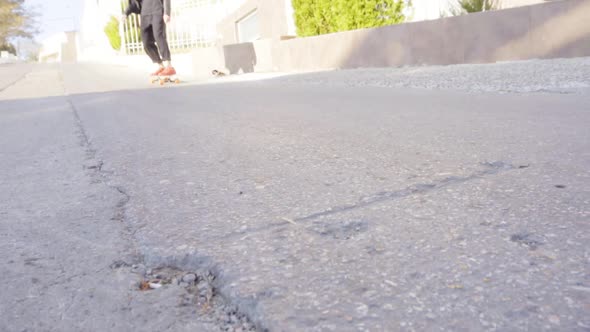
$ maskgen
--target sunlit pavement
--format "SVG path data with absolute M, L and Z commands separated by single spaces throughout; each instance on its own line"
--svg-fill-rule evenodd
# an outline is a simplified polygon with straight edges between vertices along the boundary
M 123 67 L 83 65 L 0 65 L 0 230 L 1 270 L 0 330 L 199 330 L 343 331 L 448 330 L 548 330 L 581 331 L 589 329 L 590 260 L 590 94 L 575 73 L 546 88 L 525 89 L 515 77 L 510 89 L 474 89 L 449 79 L 450 90 L 410 69 L 374 74 L 390 82 L 382 85 L 362 70 L 277 77 L 251 75 L 160 86 L 151 84 L 143 73 Z M 478 66 L 441 68 L 452 79 L 454 68 L 466 75 Z M 494 86 L 485 76 L 471 75 L 479 86 Z M 140 291 L 141 280 L 165 285 Z M 395 85 L 403 79 L 421 83 Z M 182 281 L 188 274 L 195 274 L 195 281 Z

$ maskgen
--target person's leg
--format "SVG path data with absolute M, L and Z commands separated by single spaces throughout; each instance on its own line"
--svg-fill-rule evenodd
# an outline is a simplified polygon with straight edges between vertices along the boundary
M 152 16 L 148 15 L 144 15 L 141 19 L 141 35 L 144 48 L 145 52 L 149 56 L 153 63 L 158 64 L 160 67 L 162 64 L 162 60 L 158 51 L 156 44 L 156 40 L 154 35 L 153 26 L 152 22 L 153 20 Z
M 169 46 L 167 40 L 166 29 L 166 25 L 163 19 L 163 17 L 159 16 L 154 16 L 152 23 L 153 30 L 161 58 L 167 66 L 171 66 L 171 56 Z

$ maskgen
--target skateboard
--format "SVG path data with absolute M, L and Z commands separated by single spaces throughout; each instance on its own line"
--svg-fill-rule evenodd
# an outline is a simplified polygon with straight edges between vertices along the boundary
M 167 83 L 171 83 L 178 84 L 181 82 L 179 78 L 175 75 L 171 75 L 173 76 L 154 76 L 150 78 L 150 83 L 154 84 L 154 83 L 158 82 L 161 86 Z
M 216 69 L 212 71 L 212 75 L 216 77 L 222 77 L 227 75 L 225 73 L 220 71 Z

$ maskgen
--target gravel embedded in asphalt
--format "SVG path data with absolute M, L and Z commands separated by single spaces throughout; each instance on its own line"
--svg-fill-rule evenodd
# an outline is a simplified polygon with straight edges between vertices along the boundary
M 335 86 L 368 86 L 402 88 L 447 89 L 474 92 L 472 93 L 487 92 L 520 93 L 531 92 L 553 92 L 560 93 L 575 92 L 590 87 L 590 56 L 581 58 L 519 61 L 488 64 L 469 64 L 442 66 L 409 67 L 393 68 L 366 68 L 349 70 L 331 71 L 293 75 L 276 78 L 276 81 L 286 83 L 311 84 Z

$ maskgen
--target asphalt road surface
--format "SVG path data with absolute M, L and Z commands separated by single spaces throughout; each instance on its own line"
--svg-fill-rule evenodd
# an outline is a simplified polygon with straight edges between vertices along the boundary
M 445 75 L 416 73 L 406 69 L 384 76 L 377 71 L 355 71 L 301 75 L 247 82 L 217 80 L 159 87 L 150 85 L 142 74 L 120 67 L 89 65 L 0 65 L 0 331 L 563 331 L 590 331 L 590 81 L 588 59 L 585 66 L 570 66 L 574 74 L 557 80 L 534 78 L 538 88 L 527 90 L 513 67 L 491 67 L 514 83 L 510 88 L 473 89 L 473 83 L 452 81 L 448 90 L 441 77 L 453 77 L 453 70 L 485 73 L 469 76 L 480 86 L 488 84 L 485 66 L 449 67 Z M 443 82 L 424 86 L 397 83 L 420 75 L 420 82 Z M 391 84 L 376 84 L 367 74 L 387 80 Z

